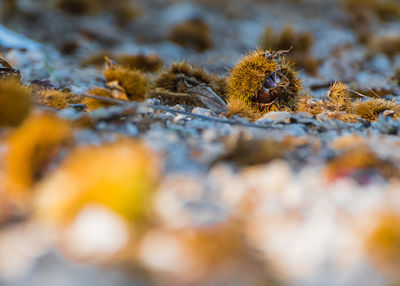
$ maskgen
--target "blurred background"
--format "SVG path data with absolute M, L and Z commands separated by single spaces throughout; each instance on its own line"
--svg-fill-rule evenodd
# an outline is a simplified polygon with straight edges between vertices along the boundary
M 49 44 L 58 51 L 60 55 L 47 55 L 46 62 L 57 71 L 59 63 L 57 57 L 62 56 L 67 63 L 87 68 L 103 64 L 104 55 L 118 56 L 122 54 L 155 53 L 168 63 L 183 60 L 206 67 L 210 71 L 225 75 L 242 55 L 257 47 L 276 50 L 294 48 L 290 57 L 296 61 L 296 66 L 310 85 L 314 85 L 313 77 L 326 81 L 341 80 L 347 83 L 353 83 L 353 88 L 367 90 L 371 88 L 384 94 L 388 76 L 393 76 L 393 67 L 398 67 L 399 25 L 399 2 L 395 0 L 342 0 L 242 1 L 209 1 L 205 0 L 191 1 L 142 1 L 120 0 L 111 2 L 90 0 L 52 1 L 3 0 L 1 23 L 6 27 L 39 43 Z M 31 72 L 27 71 L 26 80 L 46 76 L 46 70 L 42 68 Z M 60 84 L 72 83 L 68 76 L 58 71 Z M 94 80 L 96 71 L 87 72 L 86 81 Z M 7 52 L 6 44 L 3 44 L 3 54 Z M 19 62 L 16 54 L 13 62 Z

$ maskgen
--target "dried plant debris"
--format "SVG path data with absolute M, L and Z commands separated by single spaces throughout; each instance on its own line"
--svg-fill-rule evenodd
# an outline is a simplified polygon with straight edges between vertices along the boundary
M 193 106 L 194 105 L 208 107 L 216 112 L 221 112 L 226 111 L 227 106 L 224 100 L 224 96 L 226 91 L 226 84 L 225 79 L 220 77 L 217 75 L 208 73 L 202 68 L 197 67 L 185 62 L 178 62 L 171 65 L 170 69 L 161 72 L 156 79 L 154 84 L 155 90 L 151 91 L 151 96 L 161 98 L 166 104 L 173 105 L 183 103 Z
M 284 52 L 276 52 L 257 50 L 244 57 L 231 71 L 228 80 L 228 105 L 231 100 L 238 100 L 242 101 L 244 106 L 251 106 L 255 114 L 261 115 L 266 112 L 270 111 L 289 110 L 294 111 L 296 106 L 302 87 L 298 76 L 291 65 L 284 57 Z
M 225 139 L 226 153 L 216 161 L 231 161 L 241 166 L 246 165 L 251 165 L 264 164 L 273 160 L 283 158 L 290 148 L 284 142 L 280 142 L 271 138 L 272 139 L 246 139 L 241 135 L 238 137 L 229 138 Z
M 228 109 L 226 102 L 220 97 L 208 86 L 204 84 L 199 85 L 194 87 L 186 90 L 184 93 L 176 93 L 160 90 L 155 90 L 151 92 L 151 96 L 161 99 L 163 103 L 170 105 L 184 104 L 189 106 L 196 107 L 203 107 L 211 110 L 214 112 L 219 113 L 226 112 Z
M 115 56 L 111 51 L 103 50 L 105 51 L 101 51 L 94 53 L 93 53 L 88 56 L 81 61 L 81 65 L 82 67 L 93 66 L 104 66 L 106 63 L 106 58 L 115 58 Z
M 82 103 L 86 105 L 86 106 L 90 111 L 95 110 L 100 108 L 104 108 L 115 105 L 113 104 L 115 103 L 107 102 L 106 100 L 102 100 L 95 98 L 87 97 L 82 100 Z M 89 95 L 98 96 L 106 98 L 114 98 L 114 94 L 112 89 L 107 88 L 95 87 L 93 88 L 86 93 Z
M 380 98 L 375 98 L 367 101 L 357 101 L 353 104 L 354 112 L 356 115 L 368 121 L 376 121 L 380 115 L 384 115 L 398 119 L 400 115 L 400 106 L 398 103 Z
M 33 80 L 32 82 L 31 80 L 30 87 L 34 90 L 39 90 L 46 89 L 55 90 L 59 90 L 60 88 L 51 81 L 49 80 Z
M 372 180 L 371 178 L 375 173 L 387 179 L 400 176 L 400 169 L 391 161 L 382 159 L 375 153 L 367 143 L 365 139 L 353 136 L 335 141 L 332 146 L 340 151 L 338 155 L 327 162 L 325 169 L 325 174 L 328 181 L 333 181 L 341 178 L 350 176 L 356 179 L 359 183 L 364 184 L 370 183 Z
M 399 54 L 400 54 L 400 34 L 395 35 L 389 34 L 387 35 L 378 36 L 373 36 L 369 42 L 369 45 L 372 51 L 385 54 L 390 57 L 393 57 Z
M 389 20 L 398 19 L 400 16 L 400 8 L 399 4 L 397 0 L 381 0 L 377 1 L 373 0 L 345 0 L 344 3 L 345 9 L 350 13 L 357 19 L 364 21 L 376 17 L 380 19 L 380 20 L 384 20 L 389 21 Z
M 96 11 L 97 9 L 97 1 L 95 0 L 58 0 L 56 3 L 56 7 L 71 14 L 78 15 L 82 15 L 92 13 Z
M 247 118 L 251 121 L 254 121 L 260 118 L 260 114 L 257 112 L 255 112 L 250 103 L 244 101 L 240 98 L 233 97 L 228 99 L 228 110 L 227 117 L 236 116 Z
M 65 121 L 53 115 L 47 114 L 35 115 L 30 117 L 18 128 L 11 134 L 7 141 L 8 152 L 4 155 L 4 163 L 5 187 L 10 196 L 23 201 L 30 198 L 32 189 L 35 183 L 44 176 L 46 169 L 63 146 L 71 142 L 72 138 L 72 131 L 70 125 Z
M 155 82 L 155 87 L 164 89 L 173 92 L 184 92 L 188 89 L 199 85 L 204 84 L 208 85 L 220 95 L 222 96 L 223 92 L 224 86 L 221 86 L 218 76 L 206 72 L 204 68 L 197 67 L 186 62 L 177 62 L 172 64 L 170 68 L 159 75 Z
M 163 66 L 163 61 L 158 55 L 154 54 L 141 54 L 133 55 L 127 54 L 123 54 L 116 57 L 115 58 L 116 62 L 122 66 L 131 69 L 137 69 L 146 72 L 156 72 L 160 70 Z
M 35 218 L 58 230 L 56 237 L 59 241 L 59 250 L 71 259 L 87 263 L 110 262 L 114 261 L 130 263 L 136 253 L 132 247 L 146 230 L 154 226 L 156 219 L 154 213 L 154 198 L 160 177 L 160 157 L 143 142 L 126 138 L 120 138 L 116 142 L 101 144 L 97 146 L 80 146 L 70 152 L 57 169 L 39 183 L 35 189 Z M 115 240 L 110 244 L 105 241 L 99 242 L 99 232 L 93 232 L 90 228 L 92 223 L 96 224 L 105 236 L 112 232 Z M 99 168 L 103 172 L 99 178 Z
M 20 72 L 12 67 L 8 62 L 3 59 L 0 58 L 0 80 L 4 79 L 8 79 L 12 78 L 18 80 L 21 78 Z
M 399 116 L 400 105 L 396 102 L 380 98 L 360 99 L 356 100 L 352 97 L 351 93 L 359 94 L 350 89 L 350 87 L 340 82 L 335 82 L 329 89 L 327 98 L 322 100 L 315 99 L 309 96 L 302 97 L 297 104 L 297 111 L 302 112 L 307 112 L 315 116 L 326 115 L 328 118 L 340 120 L 347 122 L 357 122 L 361 119 L 369 122 L 377 120 L 380 115 L 398 118 Z
M 38 104 L 54 108 L 59 110 L 73 106 L 82 103 L 82 97 L 73 93 L 68 89 L 61 89 L 50 81 L 48 80 L 35 80 L 31 82 L 29 87 L 31 92 L 32 99 Z
M 114 103 L 106 99 L 113 99 L 125 101 L 143 101 L 147 98 L 150 87 L 148 78 L 146 74 L 139 70 L 120 66 L 108 58 L 106 56 L 107 64 L 104 73 L 106 81 L 106 87 L 94 87 L 87 92 L 87 96 L 81 102 L 86 105 L 89 110 L 93 110 L 114 105 Z M 105 101 L 100 99 L 94 97 L 104 97 Z
M 194 18 L 182 22 L 171 28 L 168 37 L 170 41 L 175 43 L 186 48 L 191 48 L 198 52 L 202 52 L 209 49 L 213 47 L 213 42 L 211 37 L 211 33 L 209 25 L 205 21 L 200 18 Z
M 230 161 L 241 167 L 248 166 L 258 165 L 267 163 L 277 159 L 283 159 L 298 148 L 308 145 L 311 141 L 306 138 L 301 138 L 288 135 L 281 139 L 271 138 L 273 137 L 259 139 L 257 138 L 251 138 L 250 136 L 243 133 L 233 135 L 223 139 L 225 146 L 225 153 L 214 162 L 226 161 Z
M 376 215 L 372 222 L 372 226 L 368 232 L 365 239 L 365 247 L 371 260 L 378 268 L 381 272 L 390 276 L 395 280 L 399 280 L 399 274 L 397 270 L 400 265 L 400 215 L 396 212 L 388 210 L 384 210 L 377 214 Z
M 119 25 L 125 25 L 140 15 L 141 11 L 138 6 L 134 5 L 135 4 L 128 0 L 117 0 L 112 2 L 103 0 L 57 0 L 55 4 L 57 8 L 62 10 L 70 14 L 75 15 L 88 15 L 95 14 L 99 12 L 106 12 L 112 14 Z
M 97 53 L 93 54 L 86 58 L 80 64 L 85 67 L 88 66 L 103 66 L 106 62 L 105 58 L 114 59 L 116 63 L 123 67 L 140 70 L 146 72 L 157 72 L 162 68 L 164 64 L 162 59 L 158 55 L 154 54 L 125 54 L 115 55 L 108 51 L 104 51 Z
M 349 86 L 348 86 L 341 82 L 335 82 L 330 88 L 328 92 L 328 98 L 326 102 L 326 105 L 329 110 L 334 111 L 338 111 L 351 112 L 351 108 L 352 99 Z
M 312 34 L 309 32 L 295 32 L 291 26 L 286 26 L 279 35 L 275 33 L 273 29 L 269 27 L 266 28 L 261 38 L 260 43 L 260 47 L 264 50 L 270 50 L 275 51 L 293 49 L 291 53 L 287 54 L 287 59 L 291 61 L 295 65 L 297 69 L 303 69 L 307 72 L 314 75 L 318 73 L 317 72 L 320 62 L 311 56 L 311 50 L 314 40 Z
M 58 48 L 60 52 L 64 55 L 73 55 L 80 47 L 79 43 L 75 40 L 66 40 L 60 44 Z
M 300 97 L 298 102 L 297 105 L 297 111 L 300 112 L 306 112 L 312 114 L 313 116 L 317 116 L 325 111 L 324 105 L 322 101 L 314 98 L 313 97 L 308 95 L 305 95 Z
M 328 91 L 327 98 L 320 100 L 315 99 L 307 95 L 300 98 L 297 104 L 297 112 L 307 112 L 315 116 L 323 114 L 327 116 L 328 118 L 341 120 L 347 122 L 353 122 L 358 119 L 352 114 L 352 98 L 350 92 L 350 88 L 346 85 L 341 82 L 335 82 Z
M 51 220 L 60 224 L 70 223 L 86 205 L 97 204 L 110 209 L 133 223 L 141 224 L 144 220 L 148 220 L 152 214 L 152 197 L 158 182 L 160 174 L 159 156 L 151 150 L 142 142 L 125 139 L 113 144 L 105 144 L 98 146 L 81 146 L 71 152 L 58 169 L 38 185 L 38 205 L 40 216 L 46 220 Z M 100 179 L 98 169 L 102 169 L 102 174 Z
M 80 104 L 82 100 L 83 99 L 79 96 L 74 94 L 69 91 L 58 90 L 48 89 L 42 89 L 37 92 L 36 96 L 37 98 L 37 102 L 44 105 L 58 109 L 63 109 L 75 104 Z
M 141 16 L 143 12 L 141 8 L 136 4 L 138 3 L 133 1 L 127 0 L 119 0 L 111 2 L 107 0 L 102 0 L 102 5 L 103 5 L 102 9 L 111 13 L 115 17 L 116 21 L 120 26 L 124 26 L 130 23 L 131 21 L 136 19 Z
M 107 66 L 104 72 L 105 78 L 109 84 L 113 86 L 117 86 L 125 91 L 127 96 L 131 100 L 138 101 L 142 101 L 145 99 L 149 89 L 148 80 L 145 74 L 138 70 L 122 67 L 114 63 L 110 60 L 107 60 Z
M 16 126 L 23 122 L 27 118 L 31 111 L 32 107 L 29 88 L 25 87 L 18 81 L 14 79 L 10 79 L 4 80 L 0 80 L 0 106 L 1 110 L 0 115 L 0 127 Z

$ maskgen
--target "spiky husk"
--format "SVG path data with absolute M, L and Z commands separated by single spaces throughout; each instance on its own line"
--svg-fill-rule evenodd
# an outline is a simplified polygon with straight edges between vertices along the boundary
M 354 113 L 358 116 L 362 118 L 367 121 L 374 121 L 378 119 L 379 115 L 386 111 L 394 111 L 393 118 L 400 118 L 400 105 L 394 102 L 390 101 L 380 98 L 374 98 L 364 102 L 360 101 L 356 101 L 353 105 Z
M 117 66 L 108 66 L 105 70 L 104 74 L 107 81 L 110 82 L 114 81 L 118 81 L 119 85 L 124 88 L 130 100 L 139 101 L 143 101 L 146 97 L 148 90 L 148 84 L 147 77 L 143 73 L 138 70 L 135 70 Z
M 253 110 L 260 112 L 278 111 L 286 110 L 295 111 L 301 88 L 301 83 L 291 64 L 282 56 L 278 61 L 265 56 L 265 51 L 260 50 L 256 50 L 245 57 L 233 68 L 228 79 L 228 101 L 239 99 L 246 104 L 251 106 Z M 287 86 L 275 101 L 265 104 L 253 102 L 257 97 L 259 92 L 263 86 L 266 77 L 277 71 L 282 74 L 284 82 Z
M 179 62 L 173 63 L 171 67 L 158 75 L 157 79 L 155 81 L 155 87 L 164 89 L 173 92 L 185 92 L 188 88 L 196 86 L 200 84 L 205 84 L 209 86 L 219 95 L 223 97 L 225 95 L 227 87 L 225 79 L 214 74 L 209 73 L 203 68 L 192 65 L 185 61 L 183 62 Z

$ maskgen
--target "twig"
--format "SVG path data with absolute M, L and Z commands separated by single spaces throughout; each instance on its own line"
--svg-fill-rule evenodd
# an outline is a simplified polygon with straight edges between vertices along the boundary
M 350 91 L 360 96 L 361 97 L 365 98 L 369 98 L 369 97 L 358 92 L 352 89 L 349 89 Z
M 379 95 L 374 92 L 372 88 L 369 88 L 370 91 L 377 97 L 379 97 Z
M 107 98 L 98 96 L 83 94 L 79 96 L 86 97 L 101 100 L 120 105 L 124 105 L 128 107 L 137 107 L 141 106 L 150 108 L 156 110 L 178 114 L 184 115 L 197 118 L 208 121 L 216 122 L 224 124 L 235 125 L 253 128 L 268 130 L 272 128 L 277 129 L 278 127 L 271 126 L 267 126 L 259 125 L 254 123 L 250 123 L 242 122 L 234 120 L 230 120 L 221 118 L 217 118 L 193 113 L 174 109 L 169 107 L 135 102 L 130 102 L 113 98 Z

